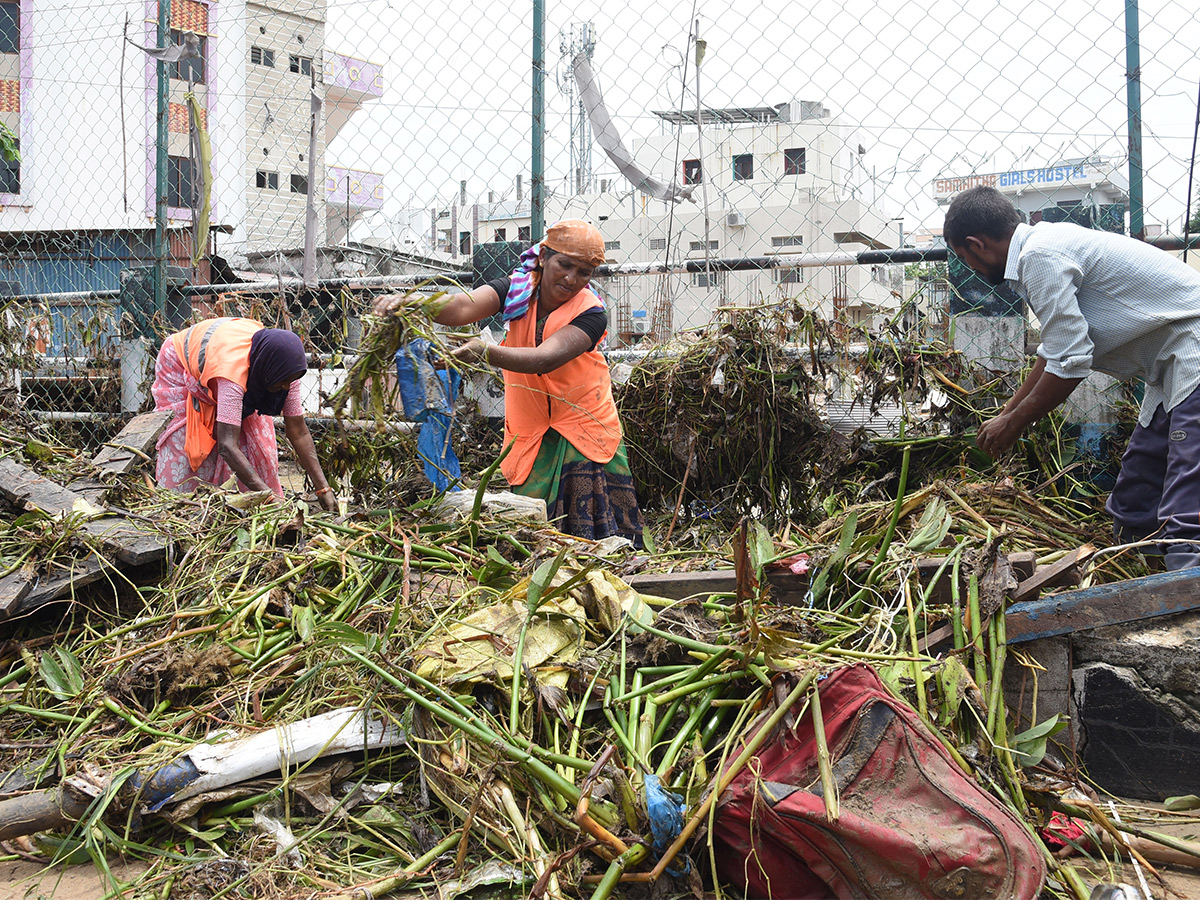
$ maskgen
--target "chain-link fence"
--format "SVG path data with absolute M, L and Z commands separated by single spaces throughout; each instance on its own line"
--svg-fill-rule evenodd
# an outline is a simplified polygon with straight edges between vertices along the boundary
M 190 318 L 224 311 L 251 314 L 302 331 L 327 364 L 306 383 L 307 411 L 319 415 L 346 353 L 353 353 L 371 295 L 436 275 L 476 284 L 505 272 L 548 222 L 583 217 L 603 230 L 610 264 L 593 282 L 609 303 L 609 349 L 637 350 L 748 307 L 794 297 L 831 320 L 919 340 L 953 339 L 958 349 L 997 368 L 1020 368 L 1030 323 L 1019 300 L 995 296 L 945 253 L 939 230 L 946 202 L 972 183 L 994 184 L 1033 222 L 1067 220 L 1161 240 L 1186 232 L 1200 51 L 1188 36 L 1200 31 L 1200 8 L 1181 0 L 907 4 L 766 0 L 737 4 L 644 0 L 638 3 L 394 3 L 389 0 L 141 0 L 18 0 L 0 4 L 0 134 L 0 208 L 0 292 L 7 296 L 4 377 L 25 408 L 59 418 L 118 418 L 149 404 L 146 373 L 161 335 Z M 1103 383 L 1075 405 L 1080 422 L 1100 426 L 1112 421 Z

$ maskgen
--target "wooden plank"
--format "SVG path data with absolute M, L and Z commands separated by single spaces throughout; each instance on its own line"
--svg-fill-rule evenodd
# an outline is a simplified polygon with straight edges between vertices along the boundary
M 736 572 L 731 569 L 664 573 L 638 573 L 627 579 L 632 588 L 640 592 L 670 599 L 703 598 L 715 593 L 734 593 L 737 587 Z M 809 588 L 808 576 L 796 575 L 787 571 L 771 571 L 768 575 L 772 599 L 781 604 L 798 604 L 804 602 Z
M 112 565 L 95 558 L 78 561 L 68 570 L 61 570 L 45 579 L 34 584 L 31 589 L 11 611 L 0 610 L 0 620 L 16 615 L 27 613 L 45 604 L 69 595 L 74 591 L 103 578 Z
M 1109 625 L 1146 619 L 1200 608 L 1200 567 L 1159 574 L 1057 594 L 1042 599 L 1015 604 L 1009 608 L 1006 618 L 1007 643 L 1017 643 Z
M 175 414 L 169 410 L 156 410 L 138 415 L 128 422 L 121 432 L 105 445 L 93 459 L 92 463 L 103 472 L 125 474 L 150 457 L 158 439 L 173 419 Z
M 0 459 L 0 494 L 17 505 L 31 506 L 53 516 L 72 511 L 75 503 L 83 498 L 16 461 L 8 457 Z
M 1007 555 L 1008 560 L 1018 581 L 1031 578 L 1037 566 L 1036 554 L 1028 551 L 1018 551 Z M 940 606 L 949 605 L 952 599 L 950 566 L 939 577 L 930 595 L 930 604 Z M 931 557 L 917 560 L 918 580 L 926 587 L 945 561 L 945 557 L 937 558 Z M 964 567 L 960 572 L 960 594 L 965 598 L 967 573 Z
M 106 503 L 110 485 L 93 478 L 83 478 L 74 480 L 67 485 L 68 490 L 81 496 L 94 506 L 101 507 Z
M 30 504 L 52 516 L 71 512 L 76 501 L 84 499 L 81 495 L 65 489 L 24 466 L 9 459 L 0 459 L 0 493 L 17 503 Z M 165 556 L 168 543 L 158 536 L 141 531 L 125 517 L 106 517 L 87 521 L 81 527 L 82 531 L 97 538 L 122 561 L 134 565 L 141 565 L 161 559 Z
M 1079 575 L 1076 567 L 1087 560 L 1096 550 L 1090 545 L 1085 545 L 1071 551 L 1053 563 L 1039 568 L 1034 574 L 1018 584 L 1012 597 L 1013 601 L 1019 603 L 1035 599 L 1042 589 L 1078 583 Z
M 21 569 L 0 578 L 0 619 L 7 617 L 19 608 L 20 603 L 30 594 L 34 586 L 34 575 L 29 571 Z
M 931 631 L 918 640 L 918 649 L 924 653 L 953 637 L 953 626 L 950 624 L 946 624 Z
M 82 531 L 97 538 L 123 562 L 133 565 L 141 565 L 163 559 L 170 543 L 159 536 L 143 531 L 124 518 L 107 517 L 88 521 L 82 525 Z

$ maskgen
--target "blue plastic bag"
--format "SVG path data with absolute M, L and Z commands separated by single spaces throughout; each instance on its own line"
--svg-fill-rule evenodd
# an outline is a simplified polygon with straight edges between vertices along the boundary
M 665 789 L 656 774 L 646 774 L 644 777 L 647 811 L 653 838 L 652 846 L 660 856 L 667 850 L 682 831 L 686 806 L 681 796 Z M 683 871 L 665 870 L 670 874 L 675 875 L 686 874 L 690 865 L 685 858 Z
M 461 476 L 460 465 L 450 441 L 450 426 L 454 403 L 461 386 L 461 374 L 451 368 L 436 369 L 431 362 L 431 347 L 428 340 L 417 339 L 398 349 L 395 355 L 398 385 L 405 413 L 411 421 L 422 423 L 418 435 L 418 453 L 422 460 L 426 477 L 438 491 L 457 490 L 457 482 Z
M 431 412 L 451 414 L 461 378 L 456 370 L 447 376 L 447 369 L 437 370 L 432 363 L 432 347 L 427 339 L 416 339 L 396 350 L 395 359 L 399 392 L 406 417 L 415 422 L 423 422 Z

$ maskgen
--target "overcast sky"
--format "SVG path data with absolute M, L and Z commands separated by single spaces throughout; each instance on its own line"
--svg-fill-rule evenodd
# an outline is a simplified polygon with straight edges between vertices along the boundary
M 841 0 L 603 0 L 564 4 L 546 0 L 547 174 L 551 187 L 562 191 L 568 167 L 568 103 L 558 84 L 567 74 L 559 42 L 572 24 L 591 22 L 597 35 L 593 62 L 606 102 L 629 142 L 660 127 L 652 111 L 695 107 L 693 71 L 689 70 L 687 92 L 682 94 L 680 66 L 694 19 L 709 47 L 700 73 L 704 106 L 762 106 L 797 99 L 821 101 L 856 130 L 867 151 L 855 178 L 867 198 L 874 195 L 886 216 L 905 216 L 907 231 L 941 223 L 930 185 L 935 177 L 1048 165 L 1064 158 L 1097 155 L 1126 162 L 1125 0 L 1004 0 L 942 0 L 845 3 Z M 530 151 L 532 0 L 509 3 L 473 0 L 330 0 L 328 46 L 385 65 L 386 95 L 356 115 L 331 147 L 330 162 L 385 172 L 390 208 L 447 200 L 465 177 L 470 195 L 512 196 L 518 173 L 528 179 Z M 1200 5 L 1191 0 L 1140 0 L 1140 22 L 1147 221 L 1181 228 L 1200 76 Z M 593 149 L 597 176 L 611 177 L 616 171 Z

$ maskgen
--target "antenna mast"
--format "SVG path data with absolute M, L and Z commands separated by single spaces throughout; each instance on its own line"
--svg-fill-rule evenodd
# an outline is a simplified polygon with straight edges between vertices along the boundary
M 573 193 L 577 195 L 590 192 L 594 186 L 591 149 L 592 135 L 582 96 L 578 92 L 571 69 L 571 63 L 577 54 L 583 53 L 590 63 L 593 57 L 595 44 L 595 28 L 593 22 L 571 23 L 568 31 L 560 32 L 560 52 L 562 60 L 558 82 L 560 90 L 567 96 L 569 109 L 569 123 L 571 132 L 570 149 L 570 171 L 574 184 Z

